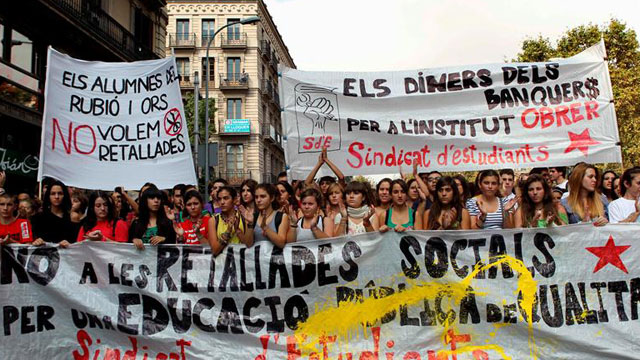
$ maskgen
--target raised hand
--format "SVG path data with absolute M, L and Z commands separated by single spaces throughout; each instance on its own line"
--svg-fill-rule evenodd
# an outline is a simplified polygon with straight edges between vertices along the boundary
M 371 225 L 371 220 L 370 222 L 371 217 L 375 214 L 375 207 L 372 206 L 369 211 L 367 215 L 363 218 L 363 225 L 366 227 L 370 227 Z M 388 228 L 387 229 L 388 231 Z
M 172 223 L 174 231 L 175 232 L 177 236 L 181 237 L 185 234 L 184 230 L 180 224 L 179 222 L 173 221 Z
M 519 202 L 520 198 L 519 196 L 515 196 L 515 197 L 508 201 L 504 206 L 505 211 L 510 212 L 512 211 L 518 202 Z
M 480 217 L 485 218 L 487 218 L 486 217 L 488 213 L 487 206 L 488 205 L 484 203 L 484 201 L 478 198 L 476 202 L 477 202 L 477 207 L 480 213 Z
M 341 215 L 343 219 L 346 219 L 348 214 L 347 211 L 346 207 L 344 203 L 341 198 L 339 205 L 339 210 Z
M 242 205 L 240 205 L 239 208 L 240 213 L 247 223 L 253 223 L 255 219 L 254 218 L 254 213 Z

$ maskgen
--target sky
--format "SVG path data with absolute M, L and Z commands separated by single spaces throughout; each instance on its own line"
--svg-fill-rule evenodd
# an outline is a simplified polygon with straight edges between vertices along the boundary
M 516 57 L 523 40 L 541 35 L 555 41 L 567 30 L 573 27 L 590 23 L 604 25 L 613 17 L 625 22 L 630 28 L 640 31 L 640 3 L 636 0 L 579 0 L 542 0 L 530 1 L 508 0 L 317 0 L 264 0 L 299 70 L 354 71 L 371 71 L 404 70 L 458 65 L 502 62 Z

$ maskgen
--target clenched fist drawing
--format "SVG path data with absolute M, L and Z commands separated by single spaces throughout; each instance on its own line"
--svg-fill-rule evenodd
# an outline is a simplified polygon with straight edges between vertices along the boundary
M 304 116 L 312 122 L 312 135 L 315 133 L 316 129 L 321 129 L 324 133 L 326 121 L 337 121 L 333 114 L 334 107 L 329 99 L 322 97 L 317 98 L 312 101 L 309 94 L 303 93 L 297 98 L 298 105 L 304 108 Z

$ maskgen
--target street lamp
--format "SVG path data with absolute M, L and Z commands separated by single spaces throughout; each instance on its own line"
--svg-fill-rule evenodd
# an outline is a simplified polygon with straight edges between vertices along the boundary
M 208 86 L 210 78 L 209 53 L 210 47 L 216 35 L 224 29 L 230 26 L 240 24 L 251 24 L 260 21 L 259 16 L 251 16 L 236 22 L 229 23 L 219 29 L 209 38 L 206 49 L 206 70 L 205 93 L 205 142 L 206 146 L 205 157 L 205 186 L 208 186 L 209 180 L 209 153 L 208 149 L 209 141 L 209 88 Z

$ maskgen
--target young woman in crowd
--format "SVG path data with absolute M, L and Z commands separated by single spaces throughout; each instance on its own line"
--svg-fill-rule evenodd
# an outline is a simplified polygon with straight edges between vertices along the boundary
M 208 239 L 214 255 L 219 254 L 227 244 L 244 244 L 247 246 L 252 246 L 254 241 L 254 213 L 243 207 L 242 212 L 235 207 L 234 201 L 237 196 L 236 190 L 230 186 L 224 186 L 218 190 L 217 197 L 220 209 L 220 212 L 209 219 L 209 228 Z
M 376 216 L 376 210 L 372 205 L 368 186 L 362 182 L 356 181 L 352 181 L 347 186 L 345 190 L 346 202 L 346 207 L 340 205 L 340 220 L 334 231 L 334 236 L 353 235 L 375 231 L 376 229 L 374 219 Z
M 87 211 L 88 205 L 89 200 L 85 194 L 78 190 L 72 191 L 71 199 L 72 205 L 70 213 L 71 218 L 72 222 L 76 223 L 80 223 L 84 219 L 86 211 Z
M 33 216 L 32 221 L 33 230 L 36 243 L 44 242 L 53 243 L 58 243 L 62 247 L 66 247 L 71 243 L 75 242 L 78 234 L 79 224 L 72 222 L 70 214 L 71 206 L 71 200 L 66 185 L 59 181 L 53 180 L 49 185 L 44 195 L 42 212 Z
M 513 219 L 514 227 L 519 228 L 523 227 L 530 228 L 542 228 L 552 226 L 566 225 L 568 221 L 567 213 L 559 202 L 554 202 L 551 190 L 548 184 L 542 176 L 535 174 L 529 176 L 527 180 L 521 184 L 522 190 L 521 205 L 516 211 Z
M 428 230 L 466 230 L 470 229 L 471 221 L 469 213 L 464 207 L 460 198 L 459 189 L 454 178 L 446 176 L 439 179 L 436 185 L 434 201 L 430 209 L 425 212 L 423 216 L 423 229 Z
M 554 203 L 559 204 L 561 203 L 561 200 L 565 192 L 562 188 L 558 187 L 554 187 L 553 189 L 552 187 L 552 198 L 554 202 Z
M 278 209 L 285 212 L 288 211 L 288 207 L 291 206 L 297 211 L 299 209 L 299 205 L 295 197 L 295 193 L 292 187 L 288 182 L 284 181 L 277 182 L 276 188 L 278 192 Z
M 255 190 L 258 184 L 255 180 L 249 179 L 245 179 L 242 183 L 240 187 L 240 199 L 241 199 L 240 203 L 247 211 L 251 211 L 253 213 L 258 213 L 255 204 Z
M 289 217 L 284 213 L 278 209 L 279 207 L 278 199 L 280 195 L 274 185 L 264 183 L 257 186 L 255 192 L 255 203 L 259 214 L 254 223 L 247 218 L 247 228 L 254 228 L 254 243 L 265 241 L 270 241 L 276 246 L 282 248 L 289 241 L 293 241 L 293 234 L 288 238 L 290 223 Z
M 614 181 L 619 177 L 613 170 L 608 170 L 603 173 L 600 189 L 600 192 L 606 196 L 608 204 L 609 203 L 615 200 L 619 197 L 616 193 L 614 187 Z
M 185 215 L 180 222 L 173 222 L 174 230 L 176 234 L 176 242 L 181 244 L 194 245 L 208 243 L 208 234 L 210 215 L 206 212 L 203 213 L 204 201 L 202 196 L 197 190 L 190 190 L 185 193 L 183 197 Z
M 613 188 L 615 193 L 618 197 L 619 198 L 623 196 L 624 196 L 624 187 L 621 183 L 621 178 L 615 178 L 613 182 Z
M 470 189 L 469 184 L 464 176 L 460 174 L 456 174 L 458 175 L 453 176 L 453 179 L 457 188 L 459 196 L 460 201 L 463 207 L 466 205 L 466 201 L 471 197 L 471 193 Z
M 610 203 L 608 208 L 609 218 L 611 223 L 630 223 L 637 222 L 640 214 L 640 167 L 634 167 L 624 171 L 620 181 L 622 186 L 625 188 L 624 195 Z
M 412 230 L 415 228 L 421 229 L 422 220 L 416 217 L 414 211 L 407 203 L 408 195 L 407 197 L 408 189 L 407 184 L 401 179 L 392 180 L 391 187 L 391 196 L 392 200 L 391 205 L 385 212 L 378 216 L 379 231 L 383 233 L 392 230 L 399 232 L 403 232 L 406 230 Z
M 567 212 L 570 224 L 585 222 L 591 222 L 596 226 L 602 226 L 608 223 L 606 208 L 608 204 L 606 197 L 598 192 L 600 178 L 598 169 L 592 165 L 584 163 L 580 163 L 574 167 L 570 175 L 568 184 L 570 191 L 568 197 L 564 198 L 561 202 Z
M 292 226 L 296 226 L 294 233 L 296 242 L 333 237 L 334 232 L 333 227 L 333 219 L 327 216 L 322 216 L 323 196 L 320 191 L 314 188 L 309 188 L 301 193 L 301 209 L 303 216 L 299 219 L 294 216 L 295 212 L 291 211 L 287 214 L 290 216 Z
M 513 209 L 516 203 L 516 197 L 508 202 L 504 201 L 498 196 L 500 187 L 499 176 L 497 172 L 493 170 L 484 170 L 479 173 L 476 183 L 477 183 L 481 194 L 467 200 L 466 207 L 471 217 L 471 229 L 498 229 L 509 228 L 513 225 L 509 223 L 509 212 L 513 212 Z
M 346 209 L 346 205 L 344 203 L 344 188 L 339 183 L 335 183 L 330 185 L 327 191 L 326 203 L 326 207 L 324 211 L 325 216 L 333 219 L 334 223 L 334 231 L 336 230 L 339 223 L 341 219 L 341 209 Z
M 225 179 L 219 178 L 208 184 L 207 188 L 211 201 L 206 203 L 204 209 L 211 214 L 219 213 L 220 211 L 219 203 L 217 197 L 217 193 L 219 190 L 221 188 L 228 185 L 228 183 Z
M 116 209 L 109 195 L 101 191 L 92 192 L 88 201 L 87 210 L 87 214 L 83 221 L 77 236 L 77 243 L 85 240 L 96 241 L 104 241 L 127 242 L 129 229 L 127 223 L 116 216 Z
M 418 181 L 417 183 L 416 178 L 411 178 L 407 183 L 408 188 L 408 192 L 407 197 L 408 195 L 407 203 L 410 208 L 416 213 L 419 206 L 423 199 L 421 197 Z
M 143 250 L 146 244 L 157 245 L 162 243 L 167 244 L 174 244 L 176 236 L 172 222 L 167 218 L 165 210 L 162 203 L 163 193 L 154 186 L 146 189 L 139 198 L 138 218 L 134 220 L 130 228 L 129 235 L 129 241 L 133 243 L 138 249 Z

